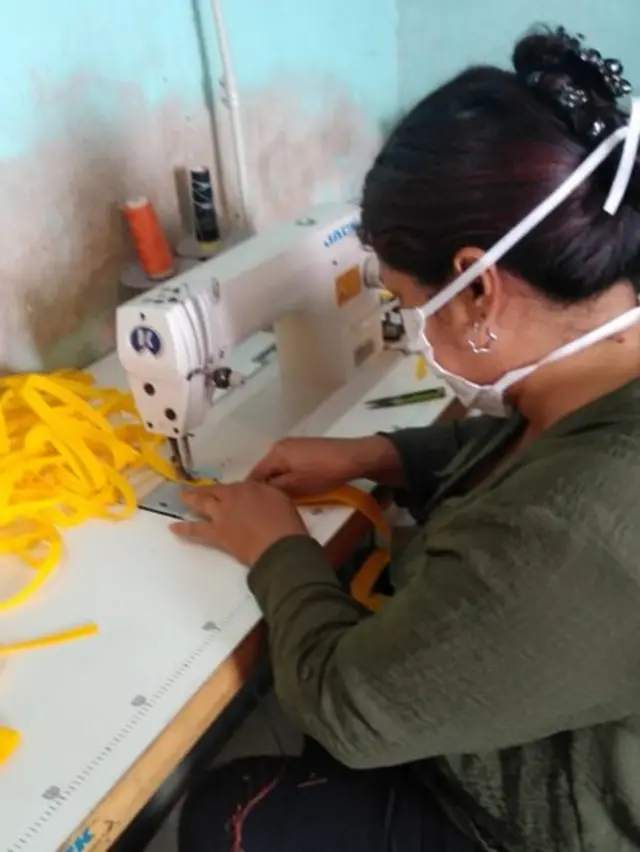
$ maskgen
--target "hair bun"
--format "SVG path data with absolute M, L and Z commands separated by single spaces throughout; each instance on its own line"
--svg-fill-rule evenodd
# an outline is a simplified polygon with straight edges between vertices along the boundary
M 572 36 L 562 27 L 555 30 L 541 30 L 528 35 L 517 44 L 513 56 L 513 66 L 520 81 L 544 100 L 585 144 L 590 145 L 599 141 L 626 121 L 626 113 L 619 108 L 618 100 L 630 94 L 632 86 L 622 76 L 624 69 L 618 59 L 604 59 L 597 50 L 585 46 L 583 35 Z

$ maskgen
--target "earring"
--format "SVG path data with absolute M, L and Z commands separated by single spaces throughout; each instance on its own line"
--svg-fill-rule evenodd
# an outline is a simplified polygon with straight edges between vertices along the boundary
M 484 345 L 480 346 L 472 339 L 468 339 L 468 344 L 473 352 L 476 354 L 485 354 L 489 352 L 493 342 L 497 341 L 497 335 L 488 328 L 486 330 L 486 341 Z M 481 326 L 479 322 L 475 322 L 472 330 L 477 334 L 480 330 Z

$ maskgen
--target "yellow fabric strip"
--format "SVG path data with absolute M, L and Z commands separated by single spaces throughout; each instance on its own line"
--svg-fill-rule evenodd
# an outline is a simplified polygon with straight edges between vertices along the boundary
M 376 549 L 365 561 L 351 582 L 350 587 L 350 592 L 353 598 L 372 610 L 377 611 L 381 608 L 387 598 L 383 595 L 373 592 L 376 583 L 389 563 L 389 552 L 382 549 Z
M 427 377 L 428 373 L 428 365 L 425 357 L 421 354 L 416 355 L 415 375 L 415 379 L 419 381 L 423 380 Z
M 27 651 L 36 650 L 74 641 L 92 636 L 98 633 L 98 626 L 94 623 L 87 623 L 87 624 L 55 633 L 15 643 L 7 644 L 0 644 L 0 657 L 20 653 Z
M 382 538 L 389 541 L 391 533 L 388 522 L 379 504 L 373 496 L 351 485 L 346 485 L 327 493 L 299 500 L 298 505 L 309 506 L 345 505 L 362 514 L 371 524 Z M 372 592 L 375 584 L 388 564 L 390 558 L 388 550 L 379 548 L 372 553 L 360 568 L 350 585 L 350 593 L 358 601 L 371 610 L 377 611 L 386 600 L 385 596 Z
M 20 744 L 21 736 L 17 731 L 6 727 L 0 727 L 0 765 L 10 758 Z
M 119 520 L 129 517 L 136 509 L 135 494 L 127 476 L 136 469 L 151 467 L 167 479 L 173 474 L 173 467 L 158 452 L 163 438 L 149 434 L 139 419 L 131 396 L 116 389 L 97 387 L 89 373 L 68 370 L 46 375 L 33 374 L 0 378 L 0 555 L 12 555 L 20 559 L 33 571 L 32 577 L 19 592 L 0 602 L 0 613 L 23 604 L 46 580 L 58 565 L 62 552 L 61 531 L 92 518 Z
M 391 536 L 389 526 L 379 504 L 373 496 L 352 485 L 345 485 L 331 491 L 305 498 L 300 498 L 296 501 L 298 506 L 346 506 L 362 514 L 371 524 L 383 538 L 387 539 Z
M 33 572 L 33 577 L 15 594 L 0 602 L 0 613 L 25 603 L 53 573 L 62 555 L 61 531 L 94 518 L 120 520 L 129 517 L 136 509 L 136 498 L 127 476 L 136 469 L 150 468 L 164 479 L 178 481 L 173 465 L 159 452 L 163 439 L 148 432 L 139 419 L 132 396 L 117 389 L 96 386 L 90 374 L 78 371 L 66 370 L 47 375 L 33 374 L 0 378 L 0 548 L 0 554 L 18 556 Z M 301 506 L 346 505 L 365 516 L 384 538 L 388 538 L 390 530 L 375 498 L 349 485 L 324 494 L 298 501 Z M 201 480 L 193 484 L 208 484 L 208 480 Z

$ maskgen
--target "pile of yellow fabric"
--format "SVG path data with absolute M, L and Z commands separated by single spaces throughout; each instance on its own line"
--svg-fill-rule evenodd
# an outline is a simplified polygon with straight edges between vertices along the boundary
M 94 519 L 123 520 L 136 510 L 136 497 L 129 480 L 135 469 L 151 469 L 164 479 L 177 481 L 173 465 L 158 452 L 164 438 L 149 433 L 140 420 L 131 394 L 97 385 L 90 374 L 77 371 L 62 371 L 48 375 L 33 374 L 0 378 L 0 557 L 10 555 L 22 559 L 33 571 L 33 576 L 15 595 L 0 601 L 0 612 L 24 603 L 55 569 L 62 554 L 61 530 Z M 387 524 L 375 499 L 351 486 L 345 486 L 328 493 L 299 501 L 299 505 L 345 505 L 363 513 L 384 537 L 388 537 Z M 208 484 L 203 480 L 193 484 Z
M 97 386 L 91 374 L 77 371 L 61 371 L 49 375 L 33 374 L 0 378 L 0 555 L 20 558 L 33 572 L 31 579 L 16 593 L 0 601 L 0 613 L 24 603 L 55 570 L 62 554 L 61 530 L 97 518 L 123 520 L 136 510 L 136 497 L 129 478 L 136 469 L 152 469 L 163 478 L 177 481 L 173 465 L 158 452 L 164 438 L 150 434 L 140 420 L 131 394 Z M 387 525 L 374 499 L 349 485 L 321 496 L 300 501 L 300 505 L 345 504 L 366 515 L 383 535 L 388 535 Z M 96 634 L 97 626 L 93 622 L 58 634 L 0 646 L 0 656 Z M 0 727 L 0 765 L 16 750 L 21 737 L 16 730 Z M 371 571 L 365 571 L 362 599 L 376 609 L 378 596 L 370 596 Z M 375 553 L 370 565 L 376 575 L 386 562 L 386 553 Z
M 124 519 L 136 509 L 135 494 L 125 474 L 137 468 L 150 467 L 166 479 L 176 479 L 172 465 L 157 452 L 163 438 L 148 433 L 140 421 L 131 394 L 97 386 L 90 374 L 76 371 L 62 371 L 48 375 L 33 374 L 0 378 L 0 556 L 9 554 L 21 558 L 33 571 L 33 578 L 16 594 L 0 602 L 0 612 L 25 601 L 44 581 L 56 567 L 62 551 L 60 531 L 93 518 Z

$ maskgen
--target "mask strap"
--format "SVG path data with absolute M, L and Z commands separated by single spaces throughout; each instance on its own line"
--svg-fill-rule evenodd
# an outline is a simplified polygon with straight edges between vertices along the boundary
M 476 278 L 497 262 L 570 196 L 610 155 L 623 140 L 627 140 L 607 201 L 609 214 L 616 212 L 627 188 L 633 169 L 640 138 L 640 98 L 633 98 L 630 123 L 616 130 L 585 158 L 569 177 L 476 261 L 451 283 L 427 302 L 419 311 L 425 319 L 435 313 L 472 283 Z
M 640 322 L 640 306 L 627 310 L 622 314 L 593 329 L 582 336 L 564 345 L 551 353 L 533 366 L 527 366 L 511 371 L 503 376 L 495 385 L 496 389 L 502 391 L 528 375 L 535 369 L 560 360 L 570 355 L 576 354 L 586 349 L 592 345 L 624 331 Z
M 628 130 L 618 169 L 603 208 L 609 215 L 613 215 L 617 212 L 626 192 L 634 170 L 640 141 L 640 98 L 633 98 L 631 114 L 628 126 Z

